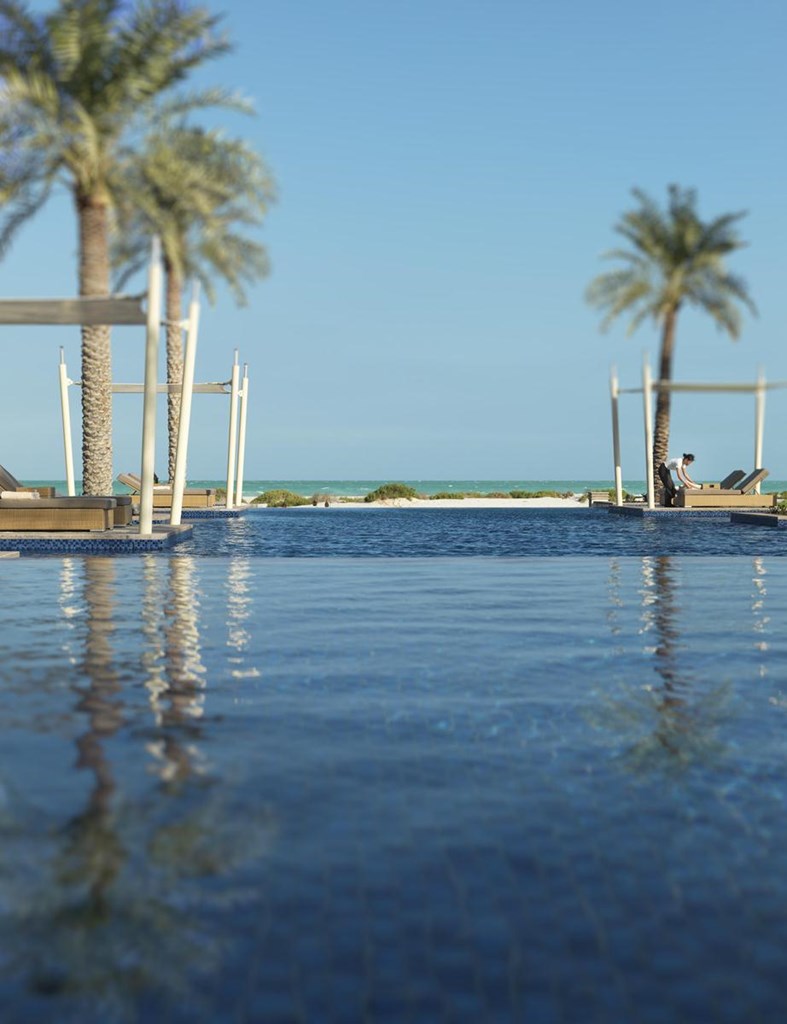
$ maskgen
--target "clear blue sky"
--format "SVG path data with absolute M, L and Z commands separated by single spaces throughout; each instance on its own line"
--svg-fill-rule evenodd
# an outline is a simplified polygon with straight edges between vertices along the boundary
M 611 478 L 608 376 L 614 362 L 625 385 L 638 384 L 643 351 L 657 352 L 657 333 L 649 324 L 627 339 L 623 322 L 602 336 L 598 316 L 582 299 L 585 286 L 604 266 L 598 255 L 616 243 L 611 225 L 630 204 L 633 185 L 663 200 L 669 182 L 698 188 L 702 216 L 747 209 L 740 229 L 751 245 L 730 262 L 747 280 L 760 312 L 735 344 L 689 310 L 679 322 L 675 377 L 684 380 L 753 380 L 761 366 L 772 379 L 787 379 L 786 138 L 784 130 L 786 7 L 775 0 L 641 3 L 575 0 L 333 0 L 231 0 L 219 6 L 237 49 L 204 77 L 236 87 L 256 101 L 258 117 L 227 119 L 227 130 L 247 136 L 270 163 L 281 193 L 261 235 L 270 252 L 272 272 L 239 310 L 226 292 L 203 312 L 197 378 L 226 379 L 236 345 L 251 374 L 247 478 Z M 57 383 L 58 342 L 64 343 L 72 377 L 80 373 L 77 330 L 7 329 L 0 394 L 6 427 L 2 461 L 21 477 L 63 476 Z M 752 464 L 752 398 L 679 395 L 674 402 L 672 450 L 697 452 L 696 477 L 709 479 Z M 1 266 L 3 296 L 74 294 L 76 225 L 65 191 L 24 230 Z M 195 398 L 189 477 L 222 477 L 226 460 L 227 402 L 219 397 Z M 139 466 L 140 400 L 122 395 L 115 398 L 115 471 Z M 769 397 L 764 460 L 776 478 L 787 477 L 787 396 L 787 390 Z M 641 405 L 633 395 L 623 405 L 624 476 L 644 476 Z M 113 347 L 116 380 L 142 379 L 140 333 L 117 330 Z

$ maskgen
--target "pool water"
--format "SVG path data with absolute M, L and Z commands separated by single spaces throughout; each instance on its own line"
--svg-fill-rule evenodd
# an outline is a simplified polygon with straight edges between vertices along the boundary
M 384 512 L 263 513 L 198 530 L 192 552 L 112 558 L 42 558 L 3 563 L 0 642 L 0 1020 L 13 1021 L 577 1022 L 774 1021 L 783 1017 L 787 892 L 782 866 L 787 837 L 787 659 L 787 564 L 773 544 L 781 531 L 734 531 L 758 554 L 617 553 L 621 535 L 640 545 L 651 523 L 616 525 L 604 552 L 594 513 L 569 513 L 563 534 L 578 538 L 585 520 L 599 554 L 463 557 L 455 552 L 380 558 L 424 543 L 403 533 L 442 530 L 447 545 L 467 543 L 469 525 Z M 484 555 L 491 535 L 514 533 L 509 516 L 476 519 Z M 546 516 L 542 539 L 531 535 L 525 550 L 551 549 L 564 516 Z
M 572 557 L 588 555 L 705 555 L 772 554 L 781 556 L 787 553 L 787 543 L 780 529 L 731 525 L 728 512 L 699 519 L 695 514 L 640 518 L 611 514 L 605 509 L 545 509 L 455 508 L 451 509 L 309 508 L 251 510 L 241 518 L 198 523 L 193 540 L 176 548 L 177 553 L 205 555 L 231 555 L 305 557 L 444 557 L 448 556 L 523 557 L 539 556 Z

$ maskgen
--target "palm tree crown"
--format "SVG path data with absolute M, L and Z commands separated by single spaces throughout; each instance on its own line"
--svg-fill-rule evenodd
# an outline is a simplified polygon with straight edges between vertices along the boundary
M 122 270 L 119 285 L 143 265 L 153 233 L 161 238 L 166 279 L 167 331 L 167 382 L 178 383 L 182 380 L 183 353 L 180 326 L 183 283 L 190 277 L 201 281 L 210 302 L 215 299 L 215 276 L 225 280 L 240 305 L 246 303 L 246 285 L 268 274 L 267 250 L 242 230 L 258 227 L 275 195 L 275 186 L 262 158 L 241 140 L 225 137 L 221 132 L 206 130 L 160 116 L 140 150 L 128 149 L 123 164 L 126 190 L 117 210 L 117 231 L 112 250 L 113 265 Z M 173 479 L 180 403 L 177 394 L 170 394 L 168 404 L 169 438 L 169 479 Z
M 682 305 L 696 306 L 708 314 L 720 329 L 734 340 L 739 337 L 741 326 L 740 304 L 755 314 L 756 310 L 743 279 L 726 271 L 725 257 L 744 246 L 737 232 L 737 222 L 746 214 L 742 212 L 728 213 L 705 223 L 698 215 L 696 190 L 670 185 L 666 211 L 639 188 L 631 191 L 640 206 L 622 215 L 614 229 L 629 243 L 630 248 L 618 248 L 604 254 L 605 258 L 617 259 L 623 266 L 595 277 L 587 288 L 586 299 L 592 305 L 605 311 L 601 329 L 606 329 L 619 315 L 630 312 L 629 335 L 646 319 L 652 318 L 661 331 L 659 380 L 671 381 L 677 316 Z M 667 456 L 669 438 L 670 392 L 659 388 L 656 406 L 653 459 L 655 469 Z
M 180 0 L 61 0 L 53 11 L 43 17 L 31 14 L 22 0 L 0 0 L 0 202 L 8 207 L 0 231 L 0 249 L 8 245 L 19 226 L 42 206 L 56 183 L 64 180 L 73 195 L 79 227 L 79 291 L 83 296 L 109 293 L 109 217 L 112 205 L 123 191 L 123 178 L 118 173 L 118 152 L 124 136 L 139 114 L 161 94 L 183 80 L 199 63 L 228 51 L 228 42 L 215 32 L 218 20 L 201 7 L 190 8 Z M 82 336 L 83 483 L 87 494 L 111 493 L 111 359 L 108 327 L 85 327 Z

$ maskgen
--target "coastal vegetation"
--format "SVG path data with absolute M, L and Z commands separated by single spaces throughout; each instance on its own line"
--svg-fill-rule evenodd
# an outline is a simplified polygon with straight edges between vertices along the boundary
M 620 267 L 595 277 L 586 290 L 586 301 L 607 313 L 601 324 L 603 331 L 621 314 L 632 314 L 627 333 L 632 334 L 644 320 L 651 319 L 660 331 L 659 381 L 671 382 L 678 313 L 685 306 L 695 306 L 709 315 L 719 329 L 735 340 L 739 337 L 741 326 L 740 304 L 755 313 L 756 309 L 744 281 L 726 270 L 725 257 L 746 245 L 738 235 L 737 224 L 745 212 L 726 213 L 706 222 L 697 214 L 697 191 L 670 184 L 665 211 L 641 189 L 631 190 L 638 207 L 623 214 L 613 229 L 624 238 L 628 247 L 612 249 L 603 256 L 619 262 Z M 671 391 L 659 387 L 657 394 L 652 457 L 655 476 L 659 466 L 668 456 L 671 403 Z
M 263 492 L 252 500 L 251 504 L 260 504 L 275 508 L 292 507 L 307 505 L 312 504 L 312 499 L 295 493 L 286 489 L 274 489 Z
M 366 503 L 380 500 L 393 499 L 397 498 L 411 500 L 418 497 L 416 489 L 408 485 L 401 483 L 394 482 L 384 484 L 368 494 L 363 498 Z

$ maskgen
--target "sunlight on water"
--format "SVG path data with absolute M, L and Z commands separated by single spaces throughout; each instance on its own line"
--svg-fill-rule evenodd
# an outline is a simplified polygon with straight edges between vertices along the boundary
M 4 1021 L 265 1020 L 433 1020 L 436 1005 L 458 1020 L 625 1020 L 632 1004 L 643 1022 L 691 1018 L 692 1007 L 733 1005 L 739 1019 L 776 1019 L 782 996 L 780 949 L 787 892 L 780 870 L 787 829 L 784 771 L 787 681 L 780 628 L 787 612 L 787 562 L 762 556 L 729 558 L 628 557 L 496 559 L 197 558 L 182 553 L 176 557 L 38 559 L 5 564 L 0 633 L 0 990 Z

